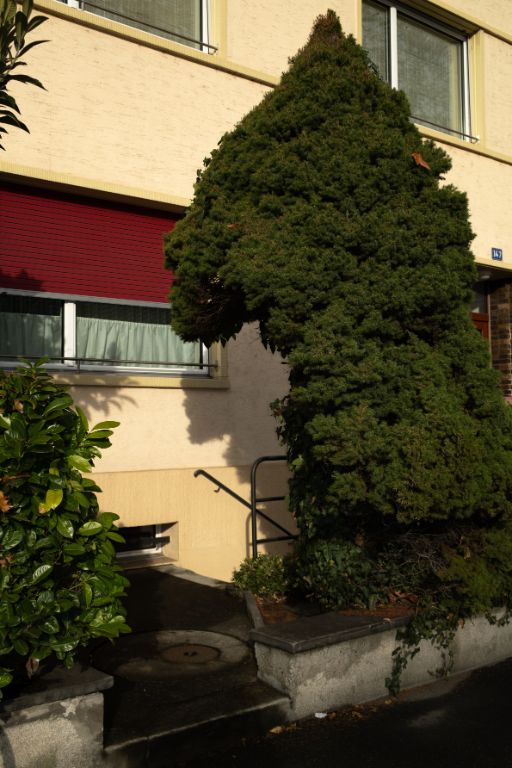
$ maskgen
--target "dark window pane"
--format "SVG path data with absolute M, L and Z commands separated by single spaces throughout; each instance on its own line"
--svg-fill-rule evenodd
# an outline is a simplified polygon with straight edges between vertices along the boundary
M 195 48 L 200 48 L 201 36 L 201 0 L 94 0 L 94 2 L 83 2 L 83 9 L 159 36 L 189 45 Z
M 20 357 L 39 357 L 60 358 L 62 354 L 62 340 L 63 336 L 62 315 L 62 302 L 56 300 L 6 294 L 0 294 L 0 356 L 7 357 L 13 356 Z
M 126 539 L 124 544 L 116 544 L 116 548 L 118 552 L 131 552 L 151 549 L 155 549 L 157 545 L 156 532 L 156 525 L 144 525 L 146 526 L 125 527 L 121 528 L 120 533 Z
M 389 68 L 389 31 L 388 10 L 384 7 L 371 2 L 363 2 L 363 46 L 368 52 L 372 61 L 377 68 L 380 75 L 384 80 L 389 81 L 390 77 Z
M 399 14 L 398 19 L 398 87 L 404 90 L 410 102 L 412 115 L 417 122 L 425 122 L 451 129 L 456 133 L 463 132 L 462 109 L 462 45 L 460 41 Z

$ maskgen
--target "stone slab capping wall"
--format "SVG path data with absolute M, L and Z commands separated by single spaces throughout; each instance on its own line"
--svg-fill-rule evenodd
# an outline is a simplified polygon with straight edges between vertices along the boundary
M 255 628 L 250 635 L 254 639 L 259 678 L 290 697 L 289 719 L 294 720 L 310 716 L 314 713 L 377 699 L 389 695 L 384 682 L 391 672 L 392 652 L 396 646 L 396 629 L 402 621 L 341 616 L 333 613 L 301 619 L 292 623 Z M 512 656 L 512 624 L 501 627 L 491 626 L 485 618 L 469 621 L 458 631 L 453 644 L 454 660 L 453 673 L 461 672 L 494 663 Z M 427 642 L 422 642 L 420 653 L 410 662 L 402 676 L 402 689 L 432 682 L 432 671 L 441 666 L 441 655 Z
M 103 691 L 112 686 L 114 678 L 90 668 L 82 669 L 76 664 L 72 671 L 59 667 L 32 683 L 12 698 L 7 698 L 0 706 L 0 768 L 94 768 L 103 764 Z

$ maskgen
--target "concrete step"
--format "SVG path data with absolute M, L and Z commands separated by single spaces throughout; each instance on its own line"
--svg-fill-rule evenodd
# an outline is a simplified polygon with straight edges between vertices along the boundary
M 176 768 L 201 755 L 214 753 L 245 737 L 250 738 L 264 735 L 271 727 L 286 722 L 289 710 L 289 701 L 287 697 L 258 681 L 235 688 L 231 688 L 173 704 L 167 711 L 160 711 L 155 719 L 139 712 L 139 716 L 145 723 L 145 731 L 134 734 L 120 724 L 106 731 L 105 757 L 107 768 Z

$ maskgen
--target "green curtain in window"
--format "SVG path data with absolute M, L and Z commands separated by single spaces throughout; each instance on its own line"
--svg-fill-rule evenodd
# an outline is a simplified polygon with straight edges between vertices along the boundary
M 462 49 L 461 42 L 399 14 L 398 19 L 398 85 L 407 95 L 410 101 L 412 114 L 419 122 L 424 121 L 451 129 L 456 132 L 463 132 L 462 117 Z
M 180 363 L 199 363 L 200 343 L 184 343 L 167 325 L 90 317 L 77 317 L 76 338 L 77 356 L 82 359 L 96 359 L 127 361 L 148 361 L 155 364 Z
M 388 10 L 382 6 L 376 5 L 370 2 L 363 2 L 363 43 L 364 47 L 368 52 L 372 61 L 375 65 L 382 79 L 389 81 L 390 77 L 389 70 L 389 37 Z
M 61 356 L 62 323 L 60 317 L 46 314 L 30 314 L 18 312 L 2 312 L 0 314 L 0 356 L 39 357 L 47 356 L 51 358 L 57 358 Z
M 201 0 L 94 0 L 94 2 L 83 2 L 83 8 L 88 11 L 158 35 L 200 49 L 199 43 L 195 44 L 183 38 L 190 38 L 195 41 L 201 41 Z

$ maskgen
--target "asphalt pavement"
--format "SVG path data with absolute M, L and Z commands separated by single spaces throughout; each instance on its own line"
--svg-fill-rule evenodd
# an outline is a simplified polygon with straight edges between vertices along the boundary
M 212 754 L 205 743 L 205 755 L 182 764 L 190 768 L 257 768 L 414 768 L 512 768 L 512 658 L 502 663 L 405 692 L 396 700 L 389 699 L 365 705 L 348 708 L 277 729 L 258 740 L 240 740 L 226 750 Z M 175 768 L 172 760 L 168 768 Z

